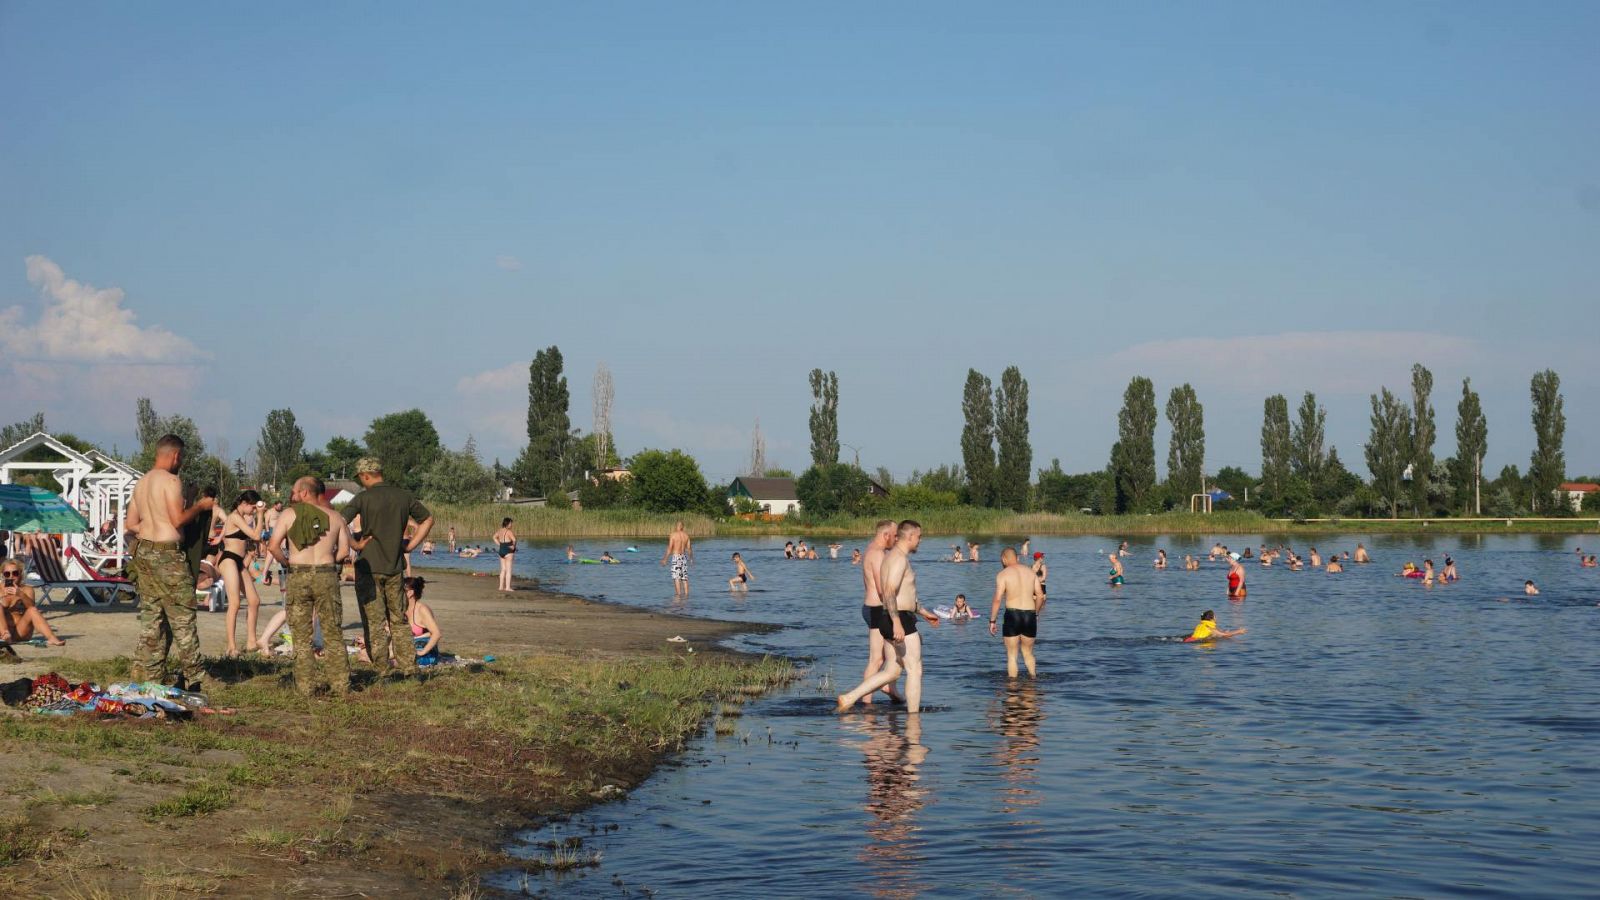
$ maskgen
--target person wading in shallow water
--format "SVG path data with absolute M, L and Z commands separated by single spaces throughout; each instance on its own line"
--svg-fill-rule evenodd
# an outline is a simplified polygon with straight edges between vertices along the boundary
M 1002 602 L 1004 606 L 1003 638 L 1006 651 L 1008 676 L 1013 678 L 1018 675 L 1017 657 L 1020 650 L 1030 677 L 1036 676 L 1036 665 L 1033 648 L 1037 632 L 1037 617 L 1042 611 L 1046 598 L 1034 569 L 1020 562 L 1014 548 L 1006 547 L 1001 554 L 1002 570 L 996 575 L 996 585 L 989 621 L 990 634 L 995 635 Z
M 685 529 L 684 523 L 680 520 L 675 523 L 674 528 L 669 537 L 666 550 L 659 564 L 666 565 L 670 562 L 670 571 L 674 586 L 675 598 L 687 598 L 689 594 L 689 567 L 693 560 L 692 542 Z
M 838 710 L 843 712 L 869 694 L 896 680 L 903 666 L 906 676 L 906 703 L 908 712 L 919 713 L 922 683 L 921 641 L 916 629 L 919 615 L 936 628 L 940 624 L 937 615 L 921 610 L 916 591 L 916 577 L 910 562 L 910 554 L 915 553 L 920 543 L 921 525 L 911 519 L 900 523 L 894 548 L 885 554 L 879 581 L 880 595 L 884 603 L 887 628 L 879 628 L 885 638 L 892 642 L 896 658 L 887 662 L 883 670 L 850 692 L 837 697 Z

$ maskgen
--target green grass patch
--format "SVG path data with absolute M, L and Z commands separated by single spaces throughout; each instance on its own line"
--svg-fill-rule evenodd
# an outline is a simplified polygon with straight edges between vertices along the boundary
M 206 781 L 191 787 L 175 797 L 156 803 L 144 810 L 144 815 L 151 819 L 198 816 L 222 810 L 232 805 L 234 798 L 232 789 L 226 785 L 215 781 Z

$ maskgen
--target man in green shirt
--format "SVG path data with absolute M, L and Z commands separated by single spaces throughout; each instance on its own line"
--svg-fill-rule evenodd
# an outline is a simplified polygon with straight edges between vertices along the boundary
M 381 672 L 388 669 L 391 654 L 401 675 L 415 674 L 418 670 L 405 611 L 406 607 L 403 585 L 404 555 L 425 540 L 434 522 L 431 513 L 411 492 L 385 482 L 380 460 L 366 456 L 357 463 L 357 478 L 364 488 L 343 511 L 346 522 L 360 521 L 360 535 L 353 545 L 358 552 L 355 587 L 368 654 L 374 666 Z M 417 526 L 408 544 L 405 533 L 409 522 Z

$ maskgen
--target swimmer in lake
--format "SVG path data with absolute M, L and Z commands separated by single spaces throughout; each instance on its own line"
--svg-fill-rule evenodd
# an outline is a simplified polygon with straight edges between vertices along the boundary
M 953 620 L 964 620 L 974 618 L 974 614 L 970 607 L 964 594 L 958 594 L 955 600 L 954 606 L 949 617 Z
M 1160 549 L 1154 563 L 1154 569 L 1165 569 L 1168 567 L 1166 550 Z
M 565 550 L 566 560 L 570 563 L 577 562 L 579 558 L 577 552 L 573 546 L 568 545 Z
M 841 544 L 835 542 L 827 545 L 830 559 L 837 559 L 839 550 L 843 547 Z
M 742 558 L 740 553 L 734 551 L 732 558 L 736 568 L 736 574 L 727 581 L 731 590 L 748 590 L 748 582 L 755 579 Z
M 1044 562 L 1044 554 L 1041 552 L 1035 552 L 1032 557 L 1033 563 L 1032 568 L 1038 580 L 1041 593 L 1047 593 L 1048 567 Z M 1019 556 L 1019 559 L 1027 560 L 1027 556 Z
M 1371 559 L 1363 544 L 1358 543 L 1354 556 L 1353 561 L 1358 564 L 1366 564 L 1371 562 Z
M 1592 554 L 1583 559 L 1580 566 L 1588 568 L 1595 568 L 1600 565 L 1596 556 Z
M 1424 563 L 1423 576 L 1422 578 L 1424 585 L 1430 586 L 1434 583 L 1435 577 L 1434 565 L 1431 559 L 1425 559 Z
M 1541 593 L 1532 580 L 1526 580 L 1524 587 L 1524 594 L 1530 596 L 1535 596 Z
M 978 543 L 974 542 L 969 542 L 968 546 L 969 554 L 969 561 L 973 563 L 980 563 L 980 552 Z
M 960 563 L 965 561 L 960 545 L 952 545 L 952 554 L 947 561 L 951 562 Z
M 1033 649 L 1037 633 L 1037 619 L 1047 599 L 1039 578 L 1033 569 L 1021 562 L 1013 548 L 1006 547 L 1001 554 L 1002 569 L 997 575 L 989 625 L 990 635 L 997 633 L 997 623 L 1004 603 L 1003 637 L 1006 650 L 1008 677 L 1016 678 L 1018 674 L 1017 657 L 1020 652 L 1030 677 L 1036 677 L 1036 662 Z
M 862 555 L 860 549 L 853 549 L 851 556 L 851 566 L 859 566 L 862 561 Z
M 1230 638 L 1247 633 L 1247 629 L 1223 630 L 1216 627 L 1214 610 L 1206 610 L 1192 633 L 1183 639 L 1184 642 L 1206 642 L 1221 638 Z
M 1439 579 L 1441 584 L 1457 582 L 1460 577 L 1453 558 L 1447 554 L 1444 559 L 1444 566 Z
M 1229 572 L 1227 576 L 1227 597 L 1232 600 L 1242 600 L 1246 597 L 1245 571 L 1239 554 L 1235 553 L 1229 556 Z
M 795 559 L 795 549 L 793 541 L 785 542 L 784 551 L 784 555 L 785 559 Z
M 1198 571 L 1200 567 L 1198 559 L 1189 554 L 1185 554 L 1184 569 L 1187 571 Z
M 1323 560 L 1314 545 L 1309 551 L 1310 565 L 1313 568 L 1321 568 L 1323 565 Z
M 1209 553 L 1208 559 L 1213 561 L 1221 557 L 1225 557 L 1228 551 L 1226 547 L 1219 542 L 1215 542 Z
M 1133 555 L 1129 547 L 1129 543 L 1124 540 L 1119 546 L 1117 555 L 1120 557 L 1130 557 Z
M 1114 586 L 1121 586 L 1125 583 L 1124 578 L 1124 568 L 1118 553 L 1107 555 L 1111 567 L 1108 577 L 1108 584 Z
M 1338 574 L 1344 571 L 1343 566 L 1338 557 L 1330 557 L 1324 569 L 1327 574 Z
M 609 551 L 603 551 L 600 557 L 599 562 L 607 564 L 618 564 L 619 561 L 610 554 Z

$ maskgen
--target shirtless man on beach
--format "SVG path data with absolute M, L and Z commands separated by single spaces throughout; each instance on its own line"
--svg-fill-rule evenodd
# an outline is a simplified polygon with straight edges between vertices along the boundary
M 1031 567 L 1020 562 L 1014 548 L 1006 547 L 1001 554 L 1002 569 L 997 575 L 989 625 L 990 635 L 996 634 L 1002 601 L 1005 607 L 1004 614 L 1003 635 L 1007 656 L 1008 676 L 1014 678 L 1018 676 L 1017 658 L 1020 650 L 1030 677 L 1037 675 L 1033 647 L 1037 632 L 1037 618 L 1046 602 L 1045 594 L 1040 588 L 1038 577 Z
M 894 657 L 893 650 L 880 631 L 884 609 L 879 590 L 879 579 L 884 554 L 895 544 L 896 522 L 890 518 L 878 522 L 861 564 L 863 570 L 864 592 L 862 616 L 868 630 L 869 656 L 864 672 L 864 680 L 869 679 Z M 894 691 L 894 681 L 881 688 L 891 699 L 898 702 L 903 699 Z M 868 704 L 872 703 L 872 694 L 868 693 L 861 701 Z
M 266 544 L 267 551 L 286 571 L 285 613 L 296 650 L 292 669 L 297 689 L 307 696 L 323 685 L 335 696 L 343 696 L 349 691 L 349 665 L 342 642 L 342 606 L 337 563 L 351 555 L 350 532 L 340 513 L 329 507 L 323 499 L 324 485 L 318 477 L 306 476 L 296 481 L 291 492 L 292 507 L 280 515 L 281 527 Z M 325 649 L 320 658 L 313 651 L 314 618 L 322 622 Z
M 169 433 L 157 441 L 153 468 L 137 481 L 126 516 L 125 530 L 135 536 L 130 565 L 138 587 L 140 635 L 133 652 L 132 680 L 165 682 L 169 646 L 175 642 L 179 655 L 180 681 L 187 690 L 197 690 L 204 677 L 194 606 L 194 581 L 179 545 L 179 529 L 201 513 L 213 509 L 215 498 L 203 497 L 187 509 L 183 507 L 181 482 L 177 475 L 185 449 L 184 440 Z
M 839 712 L 847 710 L 864 697 L 896 681 L 903 667 L 906 675 L 906 700 L 908 713 L 919 713 L 922 683 L 922 666 L 920 636 L 916 629 L 918 616 L 924 617 L 934 628 L 939 626 L 939 617 L 920 608 L 916 591 L 916 578 L 908 557 L 918 549 L 922 530 L 920 524 L 912 520 L 904 520 L 898 527 L 896 545 L 885 554 L 879 577 L 879 590 L 885 609 L 879 631 L 894 649 L 895 658 L 887 661 L 882 671 L 865 681 L 854 690 L 837 698 Z
M 670 572 L 674 584 L 675 598 L 687 598 L 689 593 L 689 578 L 688 569 L 693 560 L 692 542 L 685 529 L 684 523 L 680 520 L 675 523 L 674 528 L 669 537 L 666 550 L 660 562 L 661 566 L 671 562 Z

